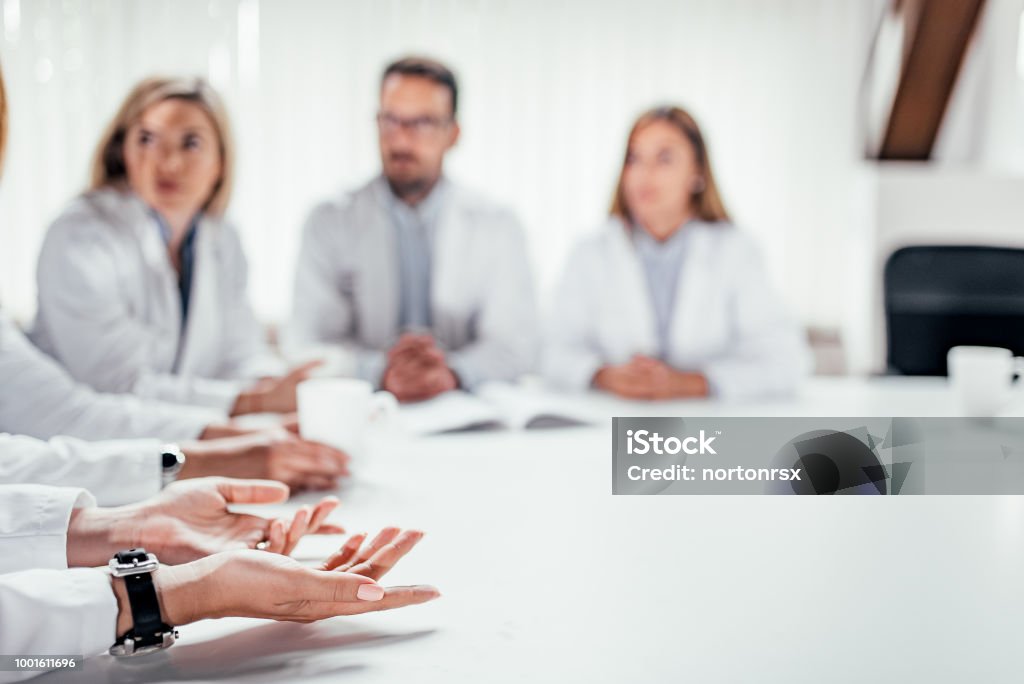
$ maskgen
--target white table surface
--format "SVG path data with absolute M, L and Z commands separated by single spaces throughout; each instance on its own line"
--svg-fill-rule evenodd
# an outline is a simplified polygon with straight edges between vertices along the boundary
M 178 679 L 229 681 L 436 682 L 963 682 L 1019 682 L 1024 676 L 1024 497 L 819 497 L 611 496 L 610 419 L 599 426 L 543 431 L 499 431 L 378 440 L 362 461 L 360 473 L 338 493 L 344 502 L 333 518 L 355 532 L 395 524 L 427 530 L 425 539 L 388 578 L 390 584 L 432 583 L 444 593 L 436 602 L 399 611 L 301 625 L 234 618 L 181 627 L 181 640 L 167 655 Z M 777 415 L 954 416 L 958 410 L 942 379 L 816 379 L 795 402 L 727 406 L 716 402 L 627 403 L 589 396 L 589 405 L 610 415 Z M 305 539 L 296 554 L 310 560 L 328 553 L 340 537 Z M 96 680 L 127 675 L 101 657 L 91 663 Z M 282 513 L 317 497 L 303 495 L 266 513 Z M 151 680 L 157 672 L 143 668 L 138 675 Z

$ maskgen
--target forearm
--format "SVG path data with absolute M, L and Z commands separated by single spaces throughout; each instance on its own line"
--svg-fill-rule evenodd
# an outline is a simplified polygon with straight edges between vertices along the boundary
M 213 604 L 207 601 L 200 600 L 202 579 L 205 575 L 205 564 L 200 561 L 177 566 L 163 565 L 152 575 L 163 623 L 175 627 L 185 625 L 208 616 L 213 617 Z M 111 587 L 117 602 L 116 636 L 120 637 L 132 629 L 133 623 L 131 608 L 123 578 L 111 577 Z
M 135 505 L 110 508 L 78 508 L 72 512 L 69 524 L 67 538 L 67 561 L 69 567 L 93 567 L 105 565 L 117 551 L 143 545 L 144 540 L 140 539 L 141 521 L 146 515 Z
M 258 388 L 258 384 L 242 390 L 238 393 L 233 404 L 228 411 L 229 416 L 233 417 L 264 412 L 263 402 L 263 394 Z
M 258 478 L 265 475 L 264 461 L 254 456 L 254 446 L 266 441 L 266 437 L 258 433 L 247 433 L 238 435 L 209 440 L 182 443 L 180 447 L 187 458 L 176 479 L 180 480 L 212 476 L 223 476 L 239 478 L 254 477 Z

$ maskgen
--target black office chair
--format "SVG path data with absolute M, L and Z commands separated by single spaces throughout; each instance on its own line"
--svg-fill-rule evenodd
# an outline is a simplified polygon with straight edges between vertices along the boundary
M 947 375 L 946 356 L 950 348 L 961 345 L 991 346 L 1008 348 L 1016 355 L 1024 355 L 1024 249 L 971 246 L 913 246 L 899 249 L 890 256 L 884 269 L 884 295 L 887 330 L 887 364 L 891 373 L 910 375 Z

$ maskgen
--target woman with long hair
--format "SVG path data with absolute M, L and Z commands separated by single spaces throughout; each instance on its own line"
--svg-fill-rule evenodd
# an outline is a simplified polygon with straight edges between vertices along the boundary
M 739 398 L 792 392 L 807 365 L 807 352 L 799 329 L 785 314 L 779 299 L 774 293 L 752 238 L 732 225 L 717 186 L 704 137 L 692 116 L 680 107 L 655 108 L 641 115 L 631 130 L 608 220 L 596 233 L 582 241 L 571 254 L 554 303 L 545 352 L 545 373 L 554 385 L 571 389 L 597 388 L 628 398 L 660 399 L 713 396 Z
M 282 365 L 270 354 L 247 297 L 247 263 L 236 230 L 224 219 L 234 177 L 235 157 L 227 111 L 215 91 L 202 79 L 149 78 L 133 88 L 102 136 L 94 158 L 89 189 L 71 202 L 51 226 L 42 247 L 37 268 L 38 314 L 31 336 L 35 344 L 62 363 L 76 379 L 104 392 L 128 392 L 152 399 L 214 407 L 234 415 L 258 412 L 295 412 L 295 386 L 308 375 L 309 365 L 278 378 Z

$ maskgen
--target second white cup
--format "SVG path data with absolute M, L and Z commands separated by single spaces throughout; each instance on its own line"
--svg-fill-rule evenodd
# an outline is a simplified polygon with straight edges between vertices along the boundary
M 950 384 L 957 396 L 966 415 L 972 417 L 994 417 L 1009 403 L 1013 393 L 1015 375 L 1024 371 L 1024 359 L 1014 356 L 1010 350 L 996 347 L 958 346 L 949 350 L 947 357 L 948 373 Z
M 300 431 L 302 438 L 327 444 L 354 456 L 361 455 L 366 429 L 370 423 L 390 419 L 397 411 L 398 403 L 393 394 L 383 391 L 374 392 L 371 383 L 360 379 L 344 378 L 311 378 L 300 383 L 297 388 L 297 403 Z

